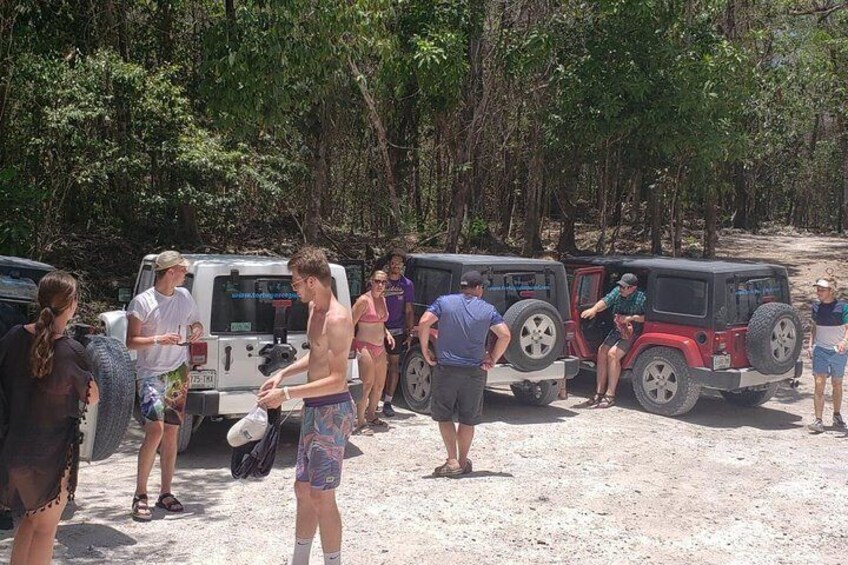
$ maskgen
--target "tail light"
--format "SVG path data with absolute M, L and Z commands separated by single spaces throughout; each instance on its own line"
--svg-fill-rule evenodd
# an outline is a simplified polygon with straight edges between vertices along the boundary
M 208 343 L 201 341 L 190 343 L 189 350 L 190 365 L 194 366 L 203 365 L 207 364 L 208 354 Z
M 718 353 L 722 353 L 726 352 L 727 348 L 727 342 L 728 336 L 726 332 L 716 332 L 714 335 L 714 351 Z
M 566 342 L 570 342 L 574 340 L 575 336 L 576 326 L 575 322 L 573 320 L 569 320 L 564 322 L 565 338 Z

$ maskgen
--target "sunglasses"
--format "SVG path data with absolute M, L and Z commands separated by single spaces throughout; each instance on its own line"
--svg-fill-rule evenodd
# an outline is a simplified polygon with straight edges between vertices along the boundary
M 372 284 L 379 285 L 386 285 L 388 281 L 386 280 L 374 280 L 373 279 Z

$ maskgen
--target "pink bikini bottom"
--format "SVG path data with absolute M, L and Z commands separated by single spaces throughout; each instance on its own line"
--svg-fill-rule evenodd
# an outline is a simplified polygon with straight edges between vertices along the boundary
M 368 342 L 358 340 L 354 338 L 353 344 L 356 351 L 361 353 L 361 351 L 366 347 L 371 354 L 372 358 L 377 358 L 385 353 L 385 348 L 384 344 L 375 344 Z

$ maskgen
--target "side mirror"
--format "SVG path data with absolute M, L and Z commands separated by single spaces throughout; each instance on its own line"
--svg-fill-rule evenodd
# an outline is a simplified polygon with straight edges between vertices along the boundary
M 126 305 L 131 301 L 132 297 L 132 289 L 127 287 L 120 287 L 117 292 L 117 298 L 119 303 Z

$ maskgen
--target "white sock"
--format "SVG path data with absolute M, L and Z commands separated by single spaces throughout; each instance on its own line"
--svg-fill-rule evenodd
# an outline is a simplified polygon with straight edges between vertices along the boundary
M 340 551 L 330 553 L 324 553 L 324 561 L 325 565 L 341 565 Z
M 389 405 L 392 401 L 392 396 L 390 395 L 384 395 L 384 403 L 389 403 Z
M 296 542 L 292 559 L 291 565 L 308 565 L 313 538 L 306 539 L 296 538 Z

